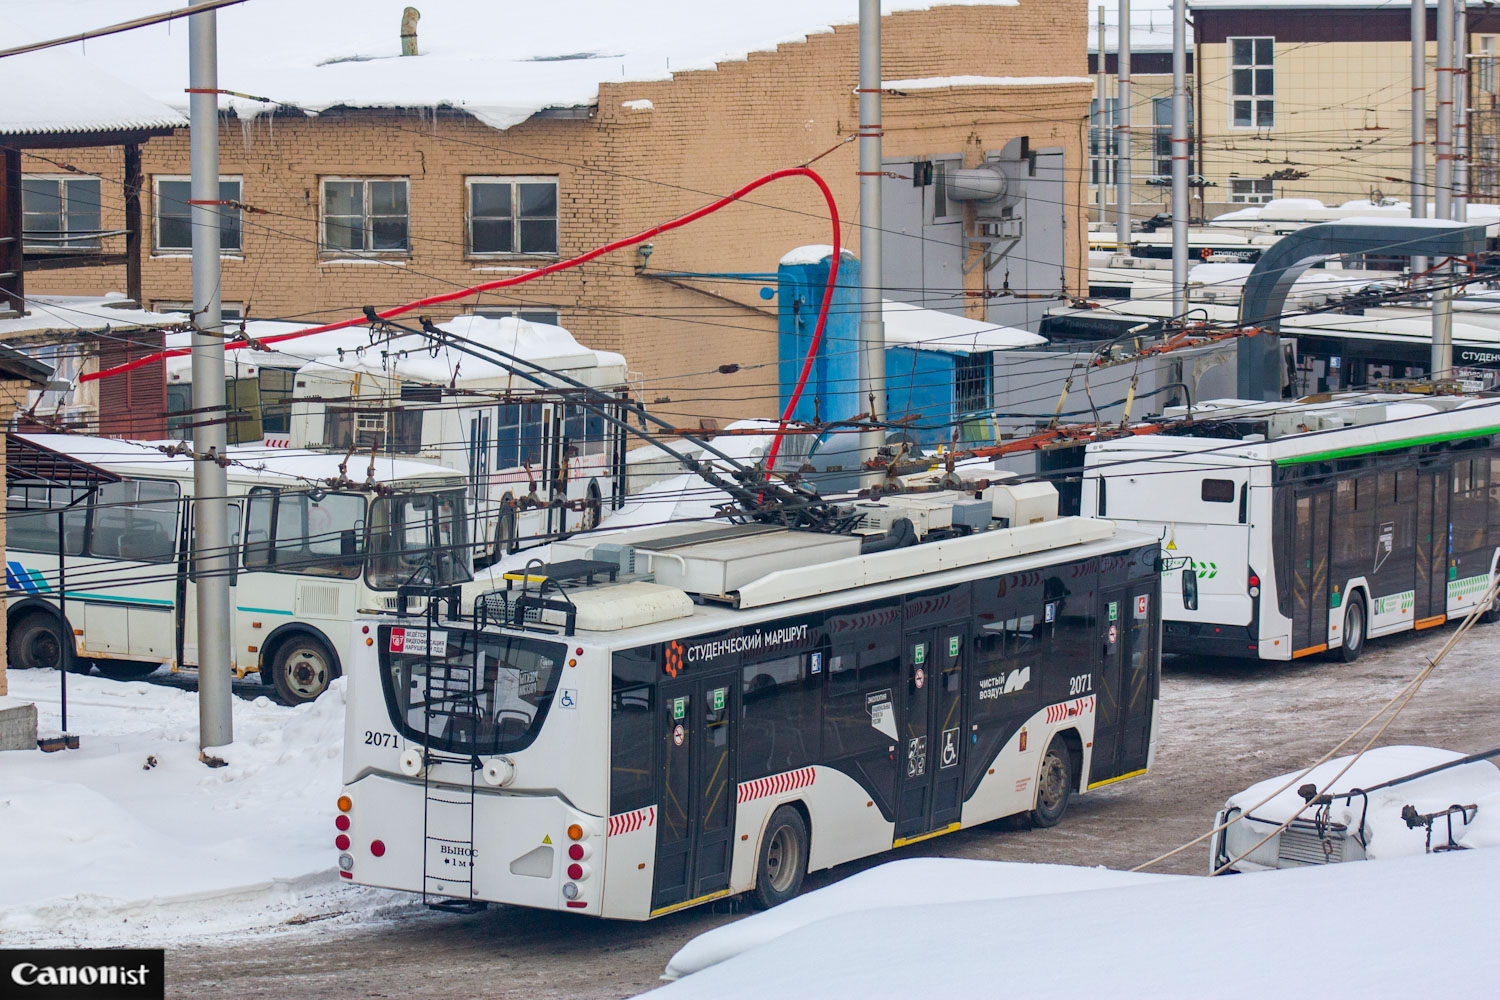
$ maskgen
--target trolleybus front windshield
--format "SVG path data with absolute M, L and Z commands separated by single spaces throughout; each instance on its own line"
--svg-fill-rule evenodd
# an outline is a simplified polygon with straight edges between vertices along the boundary
M 566 654 L 565 645 L 531 638 L 453 629 L 427 629 L 425 625 L 384 626 L 378 630 L 382 683 L 392 720 L 407 737 L 439 751 L 469 756 L 516 752 L 531 744 L 547 715 Z
M 470 581 L 472 560 L 468 542 L 462 489 L 432 493 L 412 493 L 378 498 L 371 504 L 370 555 L 367 571 L 367 583 L 373 590 L 392 590 L 402 586 L 444 586 Z

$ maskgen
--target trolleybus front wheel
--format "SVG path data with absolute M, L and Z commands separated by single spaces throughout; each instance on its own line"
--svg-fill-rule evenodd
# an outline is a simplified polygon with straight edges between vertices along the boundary
M 63 651 L 62 634 L 58 616 L 42 611 L 34 611 L 24 614 L 10 625 L 7 644 L 8 663 L 11 667 L 19 669 L 55 669 L 59 667 Z M 89 661 L 75 657 L 72 667 L 75 672 L 88 670 Z
M 305 633 L 291 636 L 278 645 L 270 661 L 270 680 L 280 698 L 289 706 L 313 701 L 325 691 L 338 674 L 333 654 L 323 641 Z
M 1363 599 L 1356 595 L 1349 599 L 1345 611 L 1343 629 L 1343 641 L 1336 654 L 1341 661 L 1347 663 L 1357 660 L 1362 652 L 1366 637 L 1366 619 Z
M 1029 813 L 1032 824 L 1037 827 L 1050 827 L 1056 825 L 1063 817 L 1070 802 L 1073 785 L 1070 757 L 1066 747 L 1061 740 L 1054 740 L 1048 748 L 1043 760 L 1037 786 L 1036 807 Z
M 783 805 L 773 813 L 762 842 L 757 869 L 756 884 L 752 894 L 756 903 L 762 908 L 771 908 L 799 894 L 807 870 L 808 852 L 808 833 L 806 824 L 800 812 L 792 806 Z

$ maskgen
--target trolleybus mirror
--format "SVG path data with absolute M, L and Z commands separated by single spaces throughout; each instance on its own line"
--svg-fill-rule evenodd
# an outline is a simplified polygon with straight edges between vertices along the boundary
M 1187 568 L 1182 571 L 1181 591 L 1184 608 L 1188 610 L 1198 610 L 1198 577 L 1195 569 Z

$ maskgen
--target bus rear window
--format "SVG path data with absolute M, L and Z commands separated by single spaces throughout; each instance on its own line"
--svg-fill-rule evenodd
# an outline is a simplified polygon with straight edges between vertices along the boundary
M 1232 480 L 1216 479 L 1203 479 L 1201 487 L 1201 499 L 1207 502 L 1232 503 L 1235 499 L 1235 484 Z
M 378 632 L 382 681 L 392 721 L 408 737 L 438 751 L 467 756 L 517 752 L 533 742 L 549 710 L 566 654 L 565 645 L 530 638 L 452 629 L 428 629 L 421 625 L 408 627 L 382 626 Z

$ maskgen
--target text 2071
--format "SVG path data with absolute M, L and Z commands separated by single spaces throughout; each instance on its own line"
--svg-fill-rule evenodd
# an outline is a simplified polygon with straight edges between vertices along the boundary
M 367 730 L 364 734 L 364 744 L 369 745 L 394 748 L 398 746 L 398 739 L 396 735 L 392 733 L 385 733 Z

